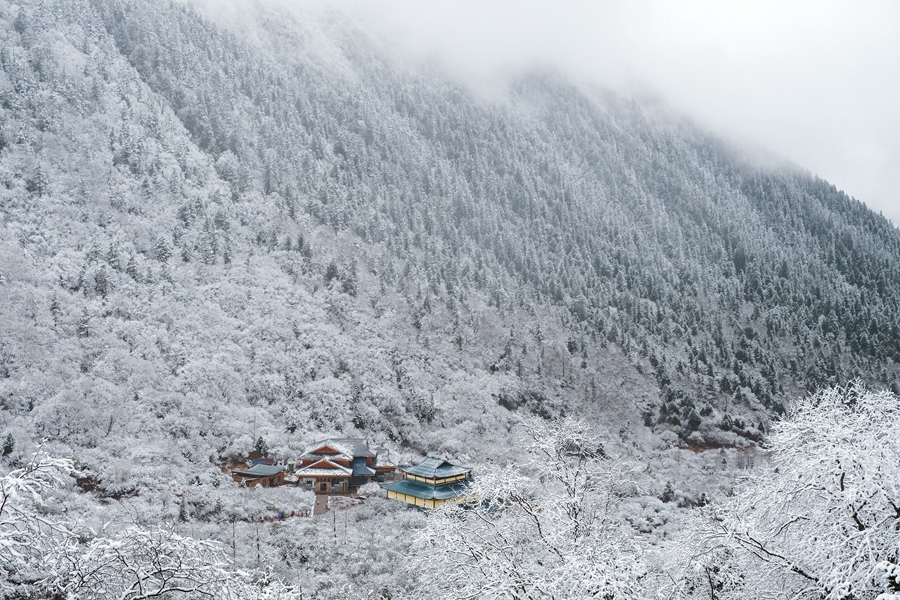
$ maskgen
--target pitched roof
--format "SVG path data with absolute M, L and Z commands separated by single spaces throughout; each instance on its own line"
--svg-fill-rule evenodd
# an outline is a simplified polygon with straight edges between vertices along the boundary
M 348 476 L 352 474 L 351 469 L 335 463 L 330 460 L 324 458 L 295 472 L 299 477 L 314 475 L 320 475 Z
M 248 469 L 233 471 L 233 475 L 259 478 L 272 476 L 284 471 L 284 467 L 271 465 L 257 464 Z
M 472 469 L 469 467 L 462 467 L 454 465 L 442 459 L 432 457 L 428 457 L 417 465 L 406 467 L 401 467 L 401 470 L 409 474 L 429 479 L 436 478 L 438 479 L 452 477 L 469 473 Z
M 396 468 L 396 463 L 391 456 L 390 451 L 382 447 L 373 447 L 372 450 L 376 456 L 377 468 Z
M 424 499 L 446 500 L 459 497 L 464 494 L 469 486 L 469 482 L 465 481 L 460 481 L 442 485 L 432 485 L 407 479 L 404 479 L 394 482 L 379 484 L 383 489 Z
M 319 450 L 325 449 L 327 451 L 323 453 L 343 455 L 349 460 L 355 457 L 364 457 L 375 456 L 364 439 L 360 438 L 331 438 L 318 441 L 306 448 L 303 453 L 304 458 L 314 455 L 319 454 Z M 328 452 L 327 450 L 332 450 L 335 452 Z
M 340 478 L 350 477 L 351 473 L 348 468 L 343 474 L 333 469 L 310 469 L 308 468 L 296 473 L 296 476 L 300 478 L 307 477 L 342 477 Z

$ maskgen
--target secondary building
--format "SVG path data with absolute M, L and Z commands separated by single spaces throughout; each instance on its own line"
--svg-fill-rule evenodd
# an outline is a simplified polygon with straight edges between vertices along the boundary
M 458 502 L 467 495 L 471 479 L 471 468 L 458 466 L 438 458 L 428 457 L 418 464 L 410 467 L 400 467 L 401 479 L 394 482 L 380 484 L 387 492 L 388 498 L 404 502 L 412 506 L 433 509 L 447 502 Z
M 242 470 L 236 470 L 232 472 L 233 479 L 242 486 L 249 487 L 259 486 L 266 487 L 275 487 L 284 483 L 284 467 L 265 464 L 256 464 L 249 468 Z

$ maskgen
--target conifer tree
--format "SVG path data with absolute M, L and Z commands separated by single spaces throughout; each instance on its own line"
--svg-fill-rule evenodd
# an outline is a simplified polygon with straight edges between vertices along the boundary
M 89 337 L 92 332 L 90 324 L 90 316 L 86 307 L 84 307 L 81 312 L 76 329 L 78 337 L 85 338 Z

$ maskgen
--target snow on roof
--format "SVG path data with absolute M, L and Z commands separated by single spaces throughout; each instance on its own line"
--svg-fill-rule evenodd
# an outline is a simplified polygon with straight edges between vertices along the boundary
M 348 476 L 352 473 L 352 469 L 343 466 L 335 463 L 327 459 L 322 459 L 306 467 L 296 471 L 297 475 L 302 477 L 309 475 L 344 475 Z
M 462 467 L 454 465 L 442 459 L 432 457 L 428 457 L 417 465 L 406 467 L 401 467 L 401 470 L 409 474 L 425 478 L 436 478 L 441 479 L 466 474 L 471 471 L 471 467 Z
M 374 447 L 372 450 L 377 458 L 377 465 L 379 468 L 390 467 L 397 467 L 396 461 L 392 457 L 388 449 L 381 447 Z
M 303 458 L 318 454 L 320 449 L 327 448 L 334 450 L 336 454 L 344 456 L 349 460 L 355 457 L 367 457 L 376 455 L 370 450 L 366 441 L 361 438 L 330 438 L 318 441 L 306 448 L 303 453 Z
M 257 464 L 248 469 L 233 471 L 233 475 L 248 477 L 266 477 L 275 475 L 283 471 L 284 467 L 271 465 Z
M 344 473 L 337 472 L 333 469 L 305 469 L 297 472 L 297 477 L 300 478 L 318 476 L 344 477 L 348 477 L 352 474 L 348 468 Z

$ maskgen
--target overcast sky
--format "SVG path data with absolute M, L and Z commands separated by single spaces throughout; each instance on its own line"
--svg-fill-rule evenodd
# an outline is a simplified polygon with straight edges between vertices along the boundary
M 826 179 L 900 225 L 900 2 L 767 1 L 678 1 L 631 0 L 627 2 L 506 0 L 377 0 L 365 2 L 364 18 L 385 30 L 402 47 L 423 58 L 438 59 L 456 73 L 483 84 L 507 69 L 540 64 L 561 68 L 576 78 L 629 91 L 642 88 L 659 95 L 674 107 L 726 137 L 756 143 Z

